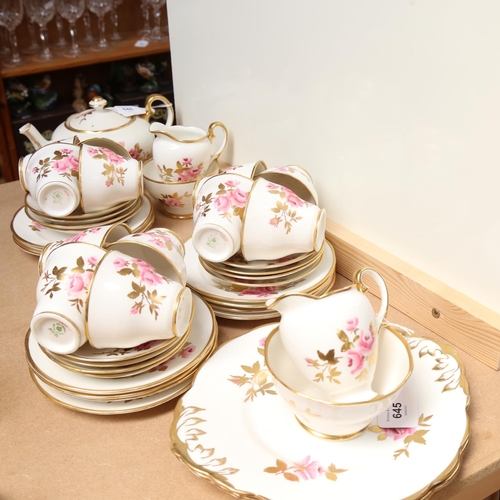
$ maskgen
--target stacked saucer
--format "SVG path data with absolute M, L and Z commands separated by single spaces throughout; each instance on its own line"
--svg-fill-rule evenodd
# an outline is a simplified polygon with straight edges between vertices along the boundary
M 14 241 L 23 251 L 35 255 L 40 255 L 44 247 L 49 243 L 70 238 L 83 231 L 97 226 L 119 223 L 124 223 L 129 226 L 132 232 L 139 232 L 146 231 L 152 227 L 154 220 L 154 208 L 149 198 L 144 195 L 140 197 L 97 212 L 83 213 L 78 209 L 70 215 L 60 219 L 48 216 L 41 211 L 36 201 L 31 195 L 27 194 L 25 198 L 25 205 L 17 211 L 11 223 L 11 229 Z
M 194 248 L 191 239 L 186 244 L 186 265 L 188 286 L 206 300 L 211 306 L 218 317 L 237 320 L 259 320 L 279 317 L 279 312 L 267 309 L 265 304 L 268 299 L 275 298 L 284 293 L 308 293 L 319 297 L 333 286 L 335 279 L 336 257 L 331 243 L 325 239 L 323 246 L 317 251 L 301 254 L 296 254 L 274 260 L 245 261 L 239 253 L 223 262 L 211 262 L 200 257 Z
M 71 354 L 56 354 L 45 349 L 39 345 L 29 330 L 26 336 L 25 347 L 31 377 L 37 386 L 48 398 L 61 405 L 81 412 L 100 414 L 115 414 L 130 413 L 154 407 L 170 400 L 189 389 L 194 375 L 200 364 L 212 354 L 216 347 L 218 330 L 213 311 L 207 303 L 198 296 L 194 295 L 194 314 L 190 329 L 180 338 L 164 340 L 153 340 L 131 348 L 106 348 L 98 349 L 85 344 Z

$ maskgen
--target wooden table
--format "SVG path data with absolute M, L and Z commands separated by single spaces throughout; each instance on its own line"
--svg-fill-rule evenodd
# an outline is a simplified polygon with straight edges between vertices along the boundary
M 24 339 L 35 304 L 35 286 L 38 278 L 36 257 L 26 254 L 11 239 L 10 223 L 14 214 L 23 203 L 23 193 L 18 181 L 0 185 L 0 217 L 2 233 L 0 261 L 1 295 L 0 323 L 2 346 L 0 353 L 0 500 L 116 499 L 221 500 L 229 497 L 210 483 L 194 475 L 170 453 L 169 431 L 176 400 L 143 412 L 118 416 L 98 416 L 75 412 L 56 405 L 41 394 L 30 379 L 24 353 Z M 471 439 L 459 474 L 451 484 L 435 494 L 432 499 L 482 500 L 500 488 L 500 374 L 464 353 L 459 352 L 466 366 L 472 400 L 469 412 L 471 420 Z M 241 335 L 263 323 L 219 320 L 220 342 Z M 189 237 L 192 227 L 191 221 L 180 221 L 167 218 L 157 212 L 156 225 L 171 228 L 184 238 Z M 389 314 L 389 320 L 415 330 L 418 335 L 436 336 L 400 312 L 392 309 Z M 384 499 L 383 492 L 373 491 L 373 499 Z M 339 275 L 336 287 L 348 282 Z

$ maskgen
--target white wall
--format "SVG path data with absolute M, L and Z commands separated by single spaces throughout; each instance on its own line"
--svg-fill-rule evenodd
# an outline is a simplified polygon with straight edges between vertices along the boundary
M 205 127 L 214 120 L 223 121 L 231 132 L 231 142 L 223 157 L 232 164 L 261 159 L 269 165 L 298 164 L 310 170 L 329 218 L 500 313 L 500 211 L 499 207 L 500 173 L 500 2 L 488 0 L 167 0 L 178 123 Z

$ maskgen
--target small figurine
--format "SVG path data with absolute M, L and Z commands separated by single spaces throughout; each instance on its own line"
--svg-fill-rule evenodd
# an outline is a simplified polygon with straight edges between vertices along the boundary
M 31 102 L 29 100 L 29 92 L 27 87 L 22 83 L 17 80 L 9 80 L 5 90 L 6 97 L 8 105 L 12 115 L 17 116 L 22 116 L 26 114 L 31 106 Z
M 51 84 L 51 79 L 49 75 L 45 74 L 30 90 L 30 98 L 36 109 L 42 111 L 48 110 L 54 107 L 57 101 L 58 95 L 54 90 L 50 88 Z
M 145 62 L 136 64 L 136 70 L 139 75 L 146 81 L 140 86 L 140 91 L 146 93 L 152 93 L 157 92 L 159 88 L 156 77 L 155 72 L 156 69 L 154 64 L 150 62 Z
M 77 76 L 74 81 L 73 95 L 75 99 L 72 104 L 73 109 L 77 112 L 81 112 L 87 109 L 87 104 L 83 98 L 83 91 L 84 93 L 82 78 Z

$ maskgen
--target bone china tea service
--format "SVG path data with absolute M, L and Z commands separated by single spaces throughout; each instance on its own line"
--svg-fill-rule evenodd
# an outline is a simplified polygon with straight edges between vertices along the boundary
M 166 125 L 171 126 L 175 117 L 172 105 L 165 97 L 159 94 L 152 94 L 146 98 L 145 108 L 128 107 L 132 109 L 124 109 L 120 107 L 106 107 L 107 101 L 101 97 L 97 96 L 89 102 L 91 108 L 80 113 L 74 114 L 67 118 L 65 122 L 55 128 L 51 141 L 58 141 L 77 136 L 79 140 L 83 140 L 97 137 L 106 138 L 121 144 L 133 159 L 144 161 L 151 157 L 154 137 L 149 130 L 149 121 L 154 112 L 153 103 L 158 100 L 163 103 L 167 110 Z M 20 130 L 31 142 L 36 150 L 49 143 L 36 129 L 32 124 L 26 124 Z

